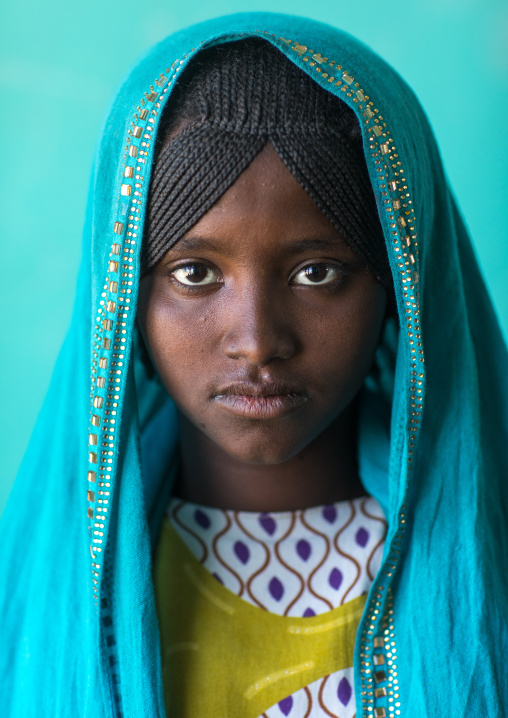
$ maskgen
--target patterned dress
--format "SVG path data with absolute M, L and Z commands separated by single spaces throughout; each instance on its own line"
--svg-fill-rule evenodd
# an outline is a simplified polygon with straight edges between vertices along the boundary
M 302 510 L 272 513 L 258 513 L 208 508 L 173 498 L 168 508 L 165 531 L 171 530 L 176 540 L 185 545 L 200 568 L 215 580 L 200 592 L 219 605 L 229 598 L 230 613 L 238 615 L 244 601 L 256 608 L 246 620 L 259 622 L 260 629 L 253 644 L 270 644 L 270 651 L 279 651 L 280 667 L 270 662 L 270 670 L 262 668 L 263 657 L 258 658 L 262 678 L 241 688 L 243 695 L 256 696 L 252 708 L 241 708 L 232 700 L 216 710 L 224 718 L 247 718 L 247 714 L 267 718 L 322 718 L 326 717 L 351 718 L 355 715 L 355 703 L 352 658 L 356 628 L 363 608 L 363 602 L 381 561 L 387 525 L 379 505 L 371 496 L 353 500 Z M 312 675 L 313 651 L 321 658 L 326 653 L 324 641 L 337 642 L 337 637 L 348 644 L 346 654 L 331 654 L 324 674 L 315 664 L 313 670 L 320 676 L 306 683 L 305 674 Z M 311 634 L 303 654 L 282 643 L 278 633 L 278 626 L 288 627 L 290 618 L 294 619 L 290 632 Z M 175 610 L 167 591 L 161 590 L 162 581 L 155 581 L 161 630 L 164 635 L 164 613 Z M 189 647 L 200 644 L 201 640 L 172 642 L 162 636 L 163 650 L 179 651 L 179 655 L 198 654 Z M 340 631 L 348 607 L 355 610 L 353 630 L 346 634 L 329 633 L 328 626 Z M 228 674 L 230 661 L 221 654 L 212 660 L 217 681 Z M 295 688 L 268 705 L 263 705 L 261 695 L 265 691 L 265 702 L 277 695 L 277 682 L 281 691 L 289 685 Z M 167 560 L 160 551 L 156 563 L 156 572 L 167 574 Z M 241 646 L 230 650 L 240 671 L 243 662 Z M 173 695 L 187 675 L 184 670 L 182 679 L 168 688 L 168 695 Z M 266 614 L 273 614 L 275 623 L 262 627 Z M 215 599 L 211 594 L 214 584 L 220 590 Z M 170 679 L 165 673 L 165 685 Z M 257 713 L 254 704 L 262 709 Z M 195 576 L 192 583 L 199 585 Z

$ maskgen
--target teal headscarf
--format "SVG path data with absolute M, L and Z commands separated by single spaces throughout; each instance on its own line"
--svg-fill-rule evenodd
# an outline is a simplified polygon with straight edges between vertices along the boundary
M 264 37 L 326 89 L 343 99 L 356 113 L 363 131 L 365 154 L 388 250 L 400 322 L 398 337 L 386 337 L 378 352 L 377 369 L 363 389 L 359 447 L 361 472 L 367 490 L 380 501 L 390 524 L 383 563 L 370 592 L 355 649 L 357 716 L 443 717 L 506 716 L 508 677 L 508 363 L 506 349 L 463 222 L 447 183 L 431 129 L 413 93 L 390 67 L 359 42 L 333 28 L 301 18 L 255 13 L 221 18 L 175 34 L 156 46 L 125 78 L 110 108 L 96 155 L 85 226 L 83 256 L 71 328 L 58 361 L 51 386 L 2 523 L 0 715 L 20 717 L 165 717 L 150 556 L 170 490 L 176 432 L 173 406 L 156 383 L 144 374 L 136 342 L 135 317 L 143 226 L 155 137 L 162 110 L 181 71 L 201 48 L 250 36 Z

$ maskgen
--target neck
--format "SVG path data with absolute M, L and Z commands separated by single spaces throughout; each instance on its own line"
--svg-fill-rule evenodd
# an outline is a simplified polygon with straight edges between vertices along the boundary
M 359 479 L 356 456 L 356 425 L 354 407 L 350 407 L 337 418 L 334 422 L 299 453 L 287 461 L 277 464 L 246 464 L 230 456 L 180 414 L 181 456 L 181 473 L 173 494 L 184 500 L 203 505 L 227 509 L 263 512 L 301 509 L 355 498 L 364 495 L 365 491 Z

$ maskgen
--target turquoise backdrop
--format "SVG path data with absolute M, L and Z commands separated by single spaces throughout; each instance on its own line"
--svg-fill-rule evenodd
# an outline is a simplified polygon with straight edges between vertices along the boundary
M 1 316 L 0 389 L 2 419 L 0 437 L 0 512 L 9 492 L 47 388 L 52 368 L 69 321 L 80 254 L 80 237 L 94 143 L 111 94 L 124 72 L 150 45 L 179 28 L 218 15 L 256 9 L 306 15 L 352 32 L 390 62 L 408 81 L 422 101 L 436 133 L 452 185 L 469 227 L 504 331 L 508 337 L 508 233 L 506 225 L 508 182 L 508 128 L 508 3 L 504 0 L 358 0 L 323 0 L 318 4 L 300 0 L 218 0 L 214 3 L 197 0 L 181 3 L 158 0 L 90 0 L 78 5 L 60 0 L 44 3 L 29 0 L 3 5 L 0 27 L 0 136 L 2 167 L 0 175 Z

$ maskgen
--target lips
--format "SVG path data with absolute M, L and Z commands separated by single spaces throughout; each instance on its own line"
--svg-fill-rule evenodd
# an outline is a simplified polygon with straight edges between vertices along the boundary
M 284 416 L 305 404 L 310 397 L 307 392 L 298 387 L 284 383 L 270 380 L 262 382 L 237 382 L 223 386 L 213 393 L 212 400 L 228 411 L 241 416 L 259 419 L 276 418 Z

